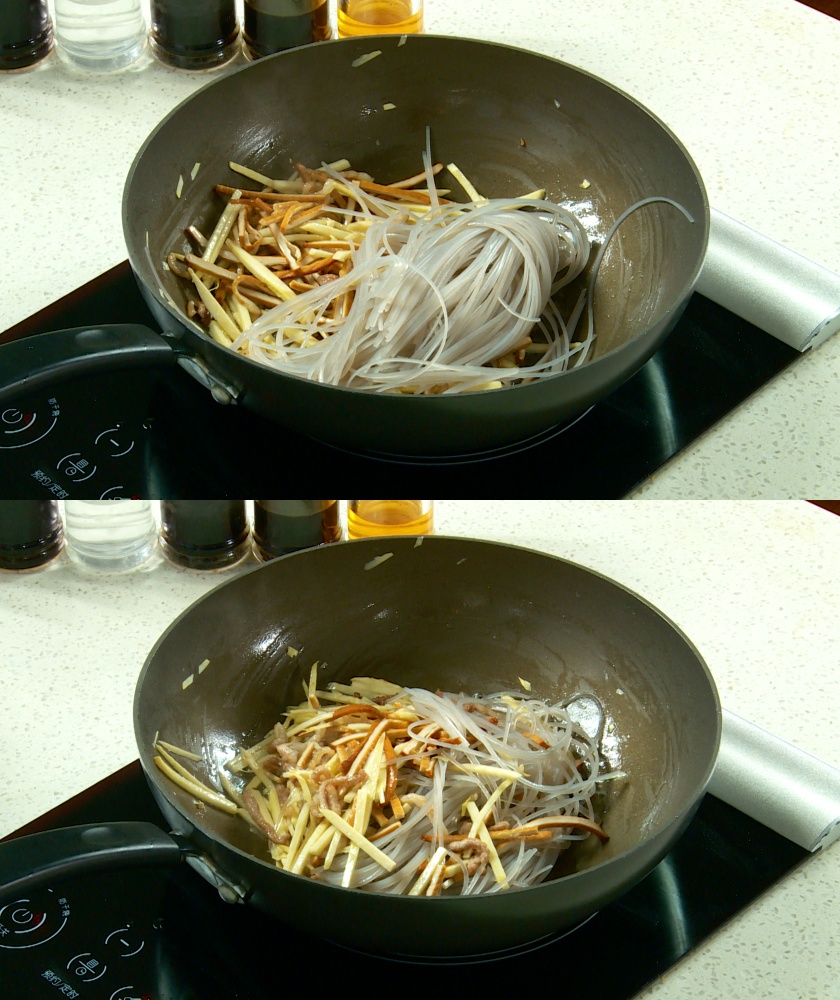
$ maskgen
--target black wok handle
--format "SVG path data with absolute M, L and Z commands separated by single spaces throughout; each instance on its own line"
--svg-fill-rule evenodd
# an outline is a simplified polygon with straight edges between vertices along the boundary
M 150 822 L 117 822 L 75 826 L 14 838 L 0 843 L 0 898 L 7 898 L 45 886 L 66 876 L 135 866 L 175 864 L 181 861 L 189 851 L 188 842 L 166 832 Z
M 94 327 L 80 327 L 51 332 L 23 338 L 0 345 L 0 404 L 9 402 L 23 392 L 50 389 L 58 380 L 129 368 L 167 366 L 176 363 L 177 355 L 172 344 L 158 333 L 140 324 L 111 324 Z

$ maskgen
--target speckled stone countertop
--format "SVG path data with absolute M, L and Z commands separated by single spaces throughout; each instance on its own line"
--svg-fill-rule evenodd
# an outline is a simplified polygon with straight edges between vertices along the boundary
M 556 553 L 608 575 L 650 601 L 685 630 L 709 665 L 725 707 L 836 766 L 840 766 L 836 720 L 840 710 L 837 568 L 840 564 L 840 517 L 801 501 L 693 502 L 648 500 L 603 502 L 439 500 L 436 517 L 438 533 L 490 538 Z M 2 639 L 0 718 L 6 756 L 0 775 L 0 837 L 137 758 L 132 726 L 132 695 L 140 667 L 158 635 L 182 610 L 225 577 L 180 571 L 160 559 L 145 570 L 123 576 L 87 575 L 74 568 L 64 554 L 48 569 L 23 575 L 0 574 L 0 635 Z M 839 997 L 837 900 L 840 896 L 840 844 L 815 855 L 641 995 L 659 1000 L 718 1000 L 722 997 L 824 1000 Z
M 427 0 L 426 27 L 429 32 L 457 34 L 528 47 L 582 67 L 633 95 L 671 127 L 697 162 L 714 207 L 834 271 L 840 272 L 840 192 L 836 129 L 840 114 L 836 69 L 840 51 L 840 23 L 792 0 L 683 0 L 678 4 L 594 0 L 560 3 L 556 0 Z M 146 135 L 170 109 L 211 77 L 165 69 L 149 56 L 130 71 L 106 76 L 72 72 L 53 54 L 39 70 L 0 79 L 0 150 L 5 192 L 0 207 L 4 267 L 0 268 L 0 331 L 125 259 L 120 219 L 121 192 L 130 163 Z M 840 462 L 840 378 L 840 337 L 806 354 L 640 488 L 639 495 L 662 498 L 835 496 Z

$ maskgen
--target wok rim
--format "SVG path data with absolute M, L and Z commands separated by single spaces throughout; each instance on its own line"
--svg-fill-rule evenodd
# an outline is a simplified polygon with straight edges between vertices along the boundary
M 512 889 L 517 895 L 544 890 L 557 892 L 560 886 L 573 887 L 582 878 L 607 871 L 660 840 L 667 850 L 657 854 L 656 864 L 673 845 L 675 833 L 679 834 L 690 821 L 699 806 L 714 771 L 720 746 L 723 716 L 718 689 L 706 660 L 681 627 L 655 605 L 631 588 L 598 571 L 567 558 L 520 544 L 453 535 L 436 534 L 424 537 L 424 544 L 439 540 L 517 550 L 559 562 L 597 578 L 637 601 L 662 621 L 686 647 L 705 679 L 708 692 L 712 699 L 715 729 L 708 760 L 701 779 L 697 780 L 690 794 L 686 794 L 680 811 L 665 824 L 647 833 L 629 848 L 610 858 L 573 872 L 532 885 Z M 191 816 L 186 813 L 175 796 L 169 793 L 167 782 L 154 765 L 151 751 L 141 744 L 139 702 L 144 680 L 158 650 L 170 635 L 194 610 L 219 592 L 254 573 L 265 571 L 277 562 L 303 557 L 327 546 L 320 546 L 290 553 L 248 569 L 220 583 L 195 600 L 175 618 L 159 636 L 145 659 L 136 683 L 133 704 L 133 728 L 141 766 L 154 793 L 162 796 L 190 828 L 189 838 L 206 838 L 226 851 L 233 852 L 243 863 L 255 862 L 267 873 L 294 877 L 330 898 L 336 891 L 345 899 L 348 893 L 368 902 L 378 898 L 423 901 L 426 906 L 438 906 L 442 898 L 475 907 L 491 906 L 498 893 L 429 897 L 377 892 L 358 887 L 336 886 L 283 870 L 269 861 L 243 850 L 217 834 L 198 827 Z M 329 545 L 381 545 L 381 537 L 337 542 Z M 636 882 L 648 872 L 648 867 L 634 878 Z M 411 542 L 413 536 L 400 536 Z
M 123 188 L 121 216 L 123 235 L 131 267 L 136 279 L 190 335 L 196 336 L 215 354 L 219 351 L 228 351 L 251 370 L 265 372 L 334 393 L 366 397 L 388 395 L 389 405 L 416 406 L 416 400 L 433 400 L 438 396 L 426 394 L 383 393 L 360 388 L 315 381 L 299 374 L 279 370 L 217 344 L 203 327 L 176 307 L 159 282 L 154 286 L 142 276 L 143 252 L 129 236 L 133 218 L 129 204 L 130 188 L 143 156 L 163 128 L 206 90 L 226 83 L 230 79 L 257 66 L 283 59 L 296 52 L 322 48 L 326 45 L 370 46 L 371 39 L 363 36 L 315 42 L 271 55 L 236 68 L 204 84 L 180 102 L 159 121 L 145 139 L 132 160 Z M 460 43 L 505 50 L 562 66 L 621 97 L 656 124 L 674 145 L 693 175 L 703 208 L 703 219 L 692 219 L 692 224 L 702 223 L 704 230 L 703 246 L 690 276 L 683 283 L 669 308 L 652 324 L 617 346 L 577 367 L 542 377 L 532 382 L 447 396 L 449 400 L 463 396 L 474 398 L 515 390 L 536 390 L 543 384 L 584 371 L 592 370 L 602 361 L 618 359 L 634 345 L 651 335 L 653 328 L 662 327 L 670 331 L 675 314 L 681 314 L 700 277 L 710 237 L 711 211 L 707 189 L 696 163 L 685 145 L 667 123 L 638 99 L 598 75 L 559 58 L 519 46 L 472 37 L 425 33 L 405 37 L 412 44 L 428 44 L 433 42 Z M 399 36 L 377 36 L 376 44 L 399 43 Z

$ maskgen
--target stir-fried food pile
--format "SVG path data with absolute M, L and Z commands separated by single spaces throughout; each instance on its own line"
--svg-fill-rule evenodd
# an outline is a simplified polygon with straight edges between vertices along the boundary
M 603 771 L 597 744 L 571 717 L 568 709 L 575 699 L 552 705 L 521 692 L 478 696 L 400 687 L 385 680 L 363 677 L 317 690 L 317 663 L 312 669 L 304 702 L 289 708 L 285 716 L 259 743 L 238 753 L 218 775 L 222 792 L 212 789 L 175 758 L 180 753 L 197 761 L 201 758 L 158 741 L 157 766 L 198 799 L 242 817 L 265 841 L 278 868 L 337 885 L 411 895 L 489 892 L 532 885 L 547 878 L 561 850 L 591 834 L 603 841 L 608 838 L 596 817 L 594 800 L 599 783 L 619 773 Z
M 427 150 L 422 173 L 385 184 L 341 161 L 314 169 L 298 163 L 290 179 L 273 179 L 234 162 L 229 165 L 256 187 L 215 187 L 226 203 L 209 237 L 192 225 L 186 230 L 194 250 L 168 254 L 166 266 L 190 285 L 187 315 L 204 325 L 218 343 L 279 370 L 325 383 L 381 392 L 438 394 L 494 388 L 557 373 L 585 360 L 594 336 L 585 290 L 577 291 L 562 312 L 555 295 L 581 275 L 591 252 L 586 230 L 574 215 L 535 191 L 521 198 L 483 199 L 454 163 L 448 168 L 471 200 L 458 203 L 435 181 L 444 164 L 433 164 Z

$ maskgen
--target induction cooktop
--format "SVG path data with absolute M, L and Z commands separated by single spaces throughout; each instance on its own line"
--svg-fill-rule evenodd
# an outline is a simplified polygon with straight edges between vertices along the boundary
M 283 925 L 245 904 L 229 904 L 189 867 L 129 869 L 63 878 L 41 890 L 9 897 L 0 892 L 0 982 L 13 985 L 15 1000 L 57 1000 L 60 996 L 90 1000 L 275 1000 L 279 997 L 337 995 L 432 997 L 575 995 L 591 1000 L 629 1000 L 809 856 L 808 852 L 707 793 L 692 823 L 664 860 L 636 886 L 575 929 L 516 950 L 468 958 L 412 963 L 378 955 L 375 938 L 365 954 L 295 931 L 293 913 Z M 12 834 L 16 836 L 82 823 L 141 819 L 165 826 L 137 761 Z
M 366 486 L 423 485 L 425 494 L 444 495 L 467 489 L 488 496 L 509 486 L 523 495 L 542 492 L 561 499 L 615 499 L 623 497 L 801 355 L 698 293 L 693 295 L 680 321 L 659 350 L 632 378 L 570 423 L 498 452 L 433 459 L 399 461 L 342 451 L 258 417 L 239 406 L 216 404 L 207 390 L 178 368 L 113 370 L 64 380 L 50 390 L 30 390 L 25 383 L 0 394 L 0 465 L 5 473 L 0 490 L 7 497 L 190 498 L 267 494 L 291 482 L 314 485 L 339 476 Z M 155 327 L 126 261 L 0 336 L 0 360 L 4 343 L 52 330 L 119 322 Z

